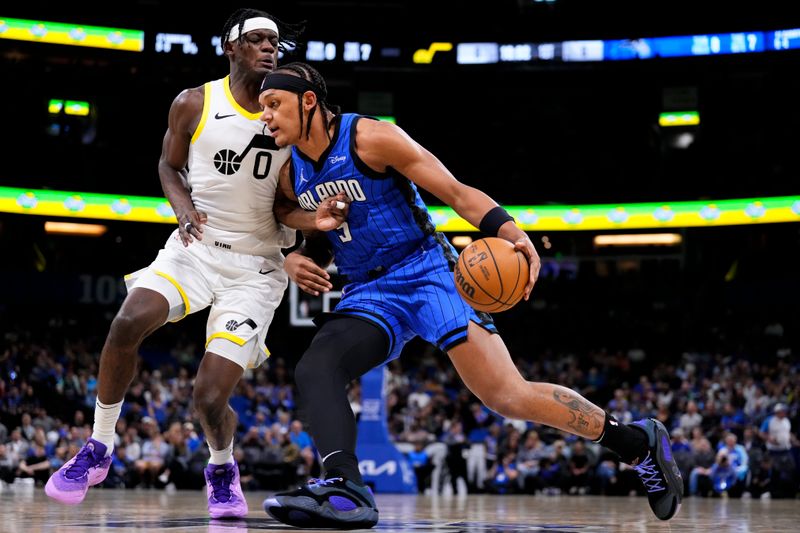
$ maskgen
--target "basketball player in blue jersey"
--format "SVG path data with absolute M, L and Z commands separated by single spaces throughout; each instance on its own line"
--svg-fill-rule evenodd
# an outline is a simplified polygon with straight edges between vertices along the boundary
M 287 225 L 308 227 L 314 211 L 346 193 L 349 209 L 346 222 L 335 230 L 326 232 L 338 270 L 346 279 L 341 300 L 331 315 L 321 317 L 319 331 L 296 367 L 295 378 L 327 476 L 291 492 L 279 494 L 264 501 L 265 510 L 277 520 L 298 527 L 358 528 L 375 526 L 379 515 L 372 494 L 363 483 L 355 454 L 356 424 L 346 394 L 346 385 L 372 368 L 398 356 L 404 343 L 417 334 L 447 353 L 465 384 L 485 405 L 502 416 L 545 424 L 598 442 L 620 454 L 624 461 L 634 466 L 648 491 L 650 505 L 657 517 L 665 521 L 676 514 L 682 495 L 682 480 L 671 455 L 668 432 L 660 422 L 650 418 L 625 426 L 573 391 L 557 384 L 527 382 L 519 373 L 488 315 L 474 312 L 457 293 L 452 271 L 457 255 L 443 235 L 437 233 L 415 186 L 429 191 L 486 234 L 506 239 L 527 257 L 531 269 L 524 296 L 528 299 L 539 271 L 539 259 L 530 239 L 489 196 L 456 180 L 436 158 L 395 125 L 352 114 L 339 114 L 326 102 L 327 86 L 317 71 L 304 63 L 290 63 L 265 76 L 260 99 L 264 108 L 263 117 L 278 146 L 293 145 L 292 156 L 280 174 L 275 210 L 277 218 Z M 286 269 L 313 293 L 327 285 L 323 276 L 294 275 L 293 270 L 304 261 L 291 259 Z
M 288 149 L 279 149 L 259 118 L 258 94 L 264 75 L 275 67 L 281 46 L 294 43 L 301 28 L 280 23 L 263 11 L 240 9 L 231 15 L 222 31 L 223 48 L 231 66 L 229 76 L 180 93 L 172 104 L 158 168 L 162 187 L 180 223 L 152 265 L 126 278 L 129 292 L 113 322 L 101 355 L 93 434 L 85 446 L 47 481 L 46 494 L 62 503 L 77 504 L 83 500 L 89 487 L 104 481 L 111 462 L 116 424 L 127 389 L 135 375 L 139 347 L 143 339 L 170 320 L 175 321 L 210 306 L 205 354 L 198 369 L 193 395 L 194 405 L 208 442 L 211 457 L 205 472 L 209 513 L 212 518 L 245 516 L 248 511 L 231 451 L 237 418 L 227 401 L 246 368 L 259 365 L 268 355 L 265 345 L 266 332 L 287 285 L 281 248 L 294 244 L 294 233 L 276 223 L 272 210 L 279 169 L 290 156 Z M 342 222 L 331 219 L 328 227 L 336 227 Z

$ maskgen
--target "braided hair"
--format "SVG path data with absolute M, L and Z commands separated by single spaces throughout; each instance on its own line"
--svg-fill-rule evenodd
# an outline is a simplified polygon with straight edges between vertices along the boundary
M 284 53 L 295 48 L 298 44 L 298 39 L 305 29 L 305 21 L 295 24 L 284 23 L 275 17 L 263 11 L 254 9 L 240 8 L 230 15 L 223 27 L 221 34 L 221 43 L 227 42 L 234 27 L 238 27 L 239 40 L 243 39 L 243 27 L 246 20 L 257 17 L 265 17 L 274 21 L 279 29 L 279 37 L 278 50 Z
M 283 72 L 288 72 L 308 81 L 320 88 L 327 95 L 327 88 L 325 80 L 319 72 L 313 67 L 305 63 L 299 62 L 292 62 L 275 69 L 272 73 Z M 339 106 L 329 104 L 326 98 L 318 100 L 317 104 L 321 109 L 323 122 L 326 134 L 331 140 L 329 129 L 330 121 L 328 116 L 330 112 L 335 115 L 340 114 L 341 111 Z M 306 139 L 309 139 L 310 135 L 311 122 L 316 111 L 316 107 L 310 110 L 308 122 L 306 126 Z M 301 129 L 302 132 L 303 126 L 302 95 L 298 94 L 298 107 Z

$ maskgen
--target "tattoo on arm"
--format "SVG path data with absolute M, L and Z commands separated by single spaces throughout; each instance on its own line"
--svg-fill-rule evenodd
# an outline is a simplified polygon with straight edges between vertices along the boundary
M 556 401 L 568 408 L 571 419 L 566 425 L 582 435 L 586 435 L 602 431 L 605 417 L 604 412 L 599 408 L 591 404 L 576 394 L 557 389 L 553 390 L 553 396 Z

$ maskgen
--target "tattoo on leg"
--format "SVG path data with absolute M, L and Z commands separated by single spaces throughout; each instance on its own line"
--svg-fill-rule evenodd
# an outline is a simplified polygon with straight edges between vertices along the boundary
M 576 394 L 572 394 L 563 390 L 555 389 L 553 392 L 554 399 L 559 403 L 566 406 L 570 411 L 571 420 L 566 425 L 575 430 L 580 434 L 586 434 L 590 432 L 602 431 L 605 416 L 602 410 L 594 406 Z

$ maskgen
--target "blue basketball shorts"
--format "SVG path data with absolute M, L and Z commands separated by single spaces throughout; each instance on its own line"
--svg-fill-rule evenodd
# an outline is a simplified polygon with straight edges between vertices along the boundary
M 455 346 L 466 341 L 468 324 L 472 321 L 493 333 L 498 333 L 490 315 L 477 312 L 464 301 L 457 291 L 450 263 L 445 250 L 455 255 L 448 242 L 429 237 L 421 247 L 400 262 L 389 267 L 383 276 L 369 281 L 349 283 L 342 289 L 342 297 L 332 314 L 359 317 L 376 325 L 385 332 L 389 340 L 389 349 L 387 361 L 398 357 L 405 343 L 417 335 L 446 352 Z

